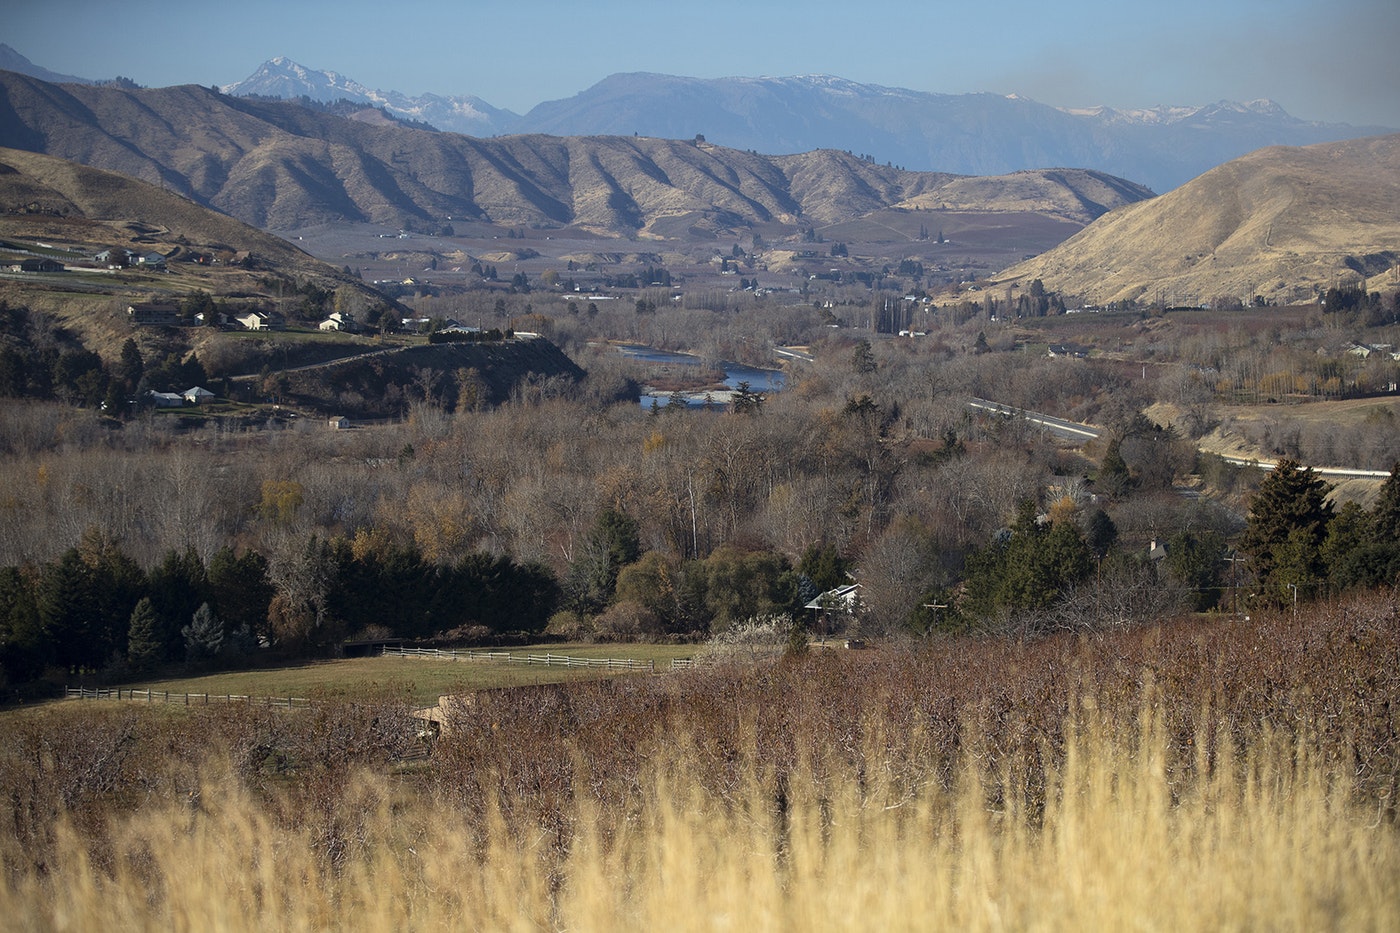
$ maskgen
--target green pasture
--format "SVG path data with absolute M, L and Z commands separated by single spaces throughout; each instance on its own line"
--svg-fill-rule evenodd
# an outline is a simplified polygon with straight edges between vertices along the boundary
M 350 699 L 360 696 L 406 695 L 415 705 L 433 705 L 439 696 L 515 686 L 566 682 L 612 676 L 626 676 L 627 672 L 494 661 L 476 661 L 392 656 L 315 661 L 299 664 L 121 683 L 121 689 L 149 690 L 183 694 L 240 695 L 255 697 L 293 697 L 313 699 Z M 555 645 L 511 650 L 512 655 L 544 654 L 654 661 L 658 671 L 669 671 L 671 659 L 692 657 L 697 649 L 692 645 L 613 644 L 603 645 Z

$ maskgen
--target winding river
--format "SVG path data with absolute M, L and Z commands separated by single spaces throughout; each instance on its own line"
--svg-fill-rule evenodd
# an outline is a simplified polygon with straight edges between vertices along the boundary
M 741 382 L 747 383 L 751 391 L 764 394 L 782 390 L 786 375 L 780 370 L 758 368 L 726 361 L 713 364 L 724 372 L 724 390 L 716 390 L 708 393 L 715 404 L 727 404 Z M 645 362 L 678 365 L 705 365 L 706 361 L 695 355 L 671 352 L 634 344 L 618 345 L 618 350 L 625 356 Z M 649 409 L 654 403 L 663 407 L 669 403 L 670 393 L 642 393 L 639 404 Z M 704 407 L 707 392 L 683 392 L 689 407 Z

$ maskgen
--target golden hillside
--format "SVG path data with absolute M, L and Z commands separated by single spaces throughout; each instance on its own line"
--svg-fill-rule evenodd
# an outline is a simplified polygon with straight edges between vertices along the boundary
M 0 300 L 52 314 L 100 352 L 113 351 L 130 332 L 123 310 L 129 302 L 177 300 L 194 292 L 269 302 L 306 284 L 330 291 L 345 287 L 361 293 L 369 303 L 384 300 L 382 295 L 290 243 L 161 188 L 130 177 L 31 152 L 0 148 L 0 240 L 9 255 L 23 255 L 31 249 L 61 259 L 69 269 L 56 275 L 6 274 L 0 282 Z M 169 259 L 165 271 L 134 268 L 111 274 L 90 262 L 97 253 L 114 247 L 140 254 L 157 253 Z M 191 261 L 201 257 L 215 259 L 213 263 Z
M 1055 249 L 1005 271 L 996 281 L 1008 285 L 1040 278 L 1048 288 L 1099 303 L 1143 297 L 1173 305 L 1197 304 L 1224 296 L 1247 300 L 1256 295 L 1279 302 L 1311 299 L 1318 288 L 1367 277 L 1372 288 L 1395 286 L 1394 266 L 1400 255 L 1400 134 L 1303 147 L 1269 147 L 1224 164 L 1166 195 L 1113 210 Z
M 334 271 L 287 242 L 161 188 L 127 176 L 36 153 L 0 147 L 0 227 L 9 236 L 43 235 L 62 240 L 64 230 L 74 242 L 160 252 L 177 258 L 182 251 L 197 251 L 247 253 L 268 264 L 306 267 L 303 271 L 330 274 Z
M 575 226 L 610 235 L 656 234 L 683 229 L 737 229 L 757 224 L 832 224 L 901 205 L 995 211 L 1038 211 L 1084 224 L 1115 206 L 1152 196 L 1143 187 L 1096 173 L 1052 171 L 1052 180 L 1035 171 L 975 180 L 943 173 L 906 171 L 831 149 L 772 157 L 691 140 L 628 136 L 569 137 L 526 135 L 481 139 L 398 125 L 374 126 L 286 103 L 231 98 L 197 86 L 142 90 L 51 84 L 0 71 L 0 135 L 13 145 L 163 184 L 198 202 L 264 229 L 288 232 L 327 223 L 368 222 L 433 233 L 462 220 L 548 227 Z

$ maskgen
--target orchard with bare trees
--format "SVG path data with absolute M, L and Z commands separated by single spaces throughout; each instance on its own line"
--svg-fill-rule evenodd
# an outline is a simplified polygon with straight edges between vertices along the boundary
M 474 375 L 418 370 L 399 418 L 333 432 L 318 418 L 179 417 L 149 410 L 112 417 L 93 410 L 105 384 L 140 378 L 147 366 L 133 345 L 79 373 L 63 335 L 52 332 L 49 357 L 10 355 L 13 371 L 29 373 L 0 404 L 0 650 L 12 685 L 53 669 L 123 671 L 163 663 L 237 664 L 260 651 L 324 654 L 355 635 L 468 640 L 522 634 L 604 638 L 703 638 L 755 616 L 777 613 L 804 627 L 814 622 L 806 605 L 832 584 L 805 556 L 827 552 L 862 589 L 862 611 L 845 624 L 869 636 L 996 628 L 1023 631 L 1137 622 L 1189 608 L 1237 607 L 1241 573 L 1267 583 L 1268 567 L 1238 568 L 1224 558 L 1258 540 L 1250 497 L 1263 474 L 1198 453 L 1196 439 L 1222 424 L 1224 407 L 1285 363 L 1247 312 L 1234 326 L 1150 311 L 1084 318 L 999 319 L 996 305 L 933 307 L 933 331 L 917 338 L 892 338 L 831 324 L 841 314 L 857 320 L 871 299 L 851 291 L 834 304 L 739 295 L 721 310 L 662 300 L 644 313 L 614 301 L 596 313 L 538 294 L 509 295 L 507 310 L 567 351 L 587 374 L 580 382 L 523 380 L 507 402 L 489 405 Z M 618 339 L 693 353 L 712 368 L 727 360 L 772 364 L 774 346 L 803 345 L 780 391 L 740 390 L 734 404 L 641 406 L 635 392 L 654 374 L 615 351 Z M 1376 504 L 1361 501 L 1312 531 L 1305 598 L 1325 596 L 1330 579 L 1371 586 L 1395 580 L 1394 558 L 1383 542 L 1394 476 Z M 1103 426 L 1099 440 L 1069 443 L 1032 424 L 968 409 L 971 396 Z M 425 298 L 436 313 L 498 318 L 497 308 Z M 1043 352 L 1070 328 L 1098 350 L 1069 356 Z M 218 650 L 190 646 L 182 634 L 199 611 Z M 90 383 L 87 393 L 55 393 L 39 372 Z M 1365 460 L 1388 469 L 1400 453 L 1373 439 Z M 1343 380 L 1352 386 L 1379 366 L 1348 357 Z M 43 316 L 9 309 L 10 328 L 43 329 Z M 1317 314 L 1317 339 L 1340 332 L 1337 314 Z M 1296 356 L 1291 385 L 1300 388 L 1317 366 Z M 1254 597 L 1278 602 L 1279 587 L 1264 587 Z M 1348 444 L 1336 428 L 1329 450 Z

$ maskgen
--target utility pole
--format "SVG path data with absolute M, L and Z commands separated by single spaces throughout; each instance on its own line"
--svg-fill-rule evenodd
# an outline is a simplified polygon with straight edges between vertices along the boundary
M 923 608 L 927 608 L 933 611 L 934 621 L 934 625 L 930 627 L 936 627 L 937 617 L 937 611 L 940 609 L 944 609 L 949 608 L 948 604 L 930 603 L 932 604 L 923 604 Z M 926 636 L 929 633 L 925 633 Z
M 1238 598 L 1238 564 L 1247 559 L 1238 555 L 1237 551 L 1230 556 L 1223 558 L 1224 561 L 1230 563 L 1232 568 L 1233 592 L 1233 613 L 1238 617 L 1239 613 Z

